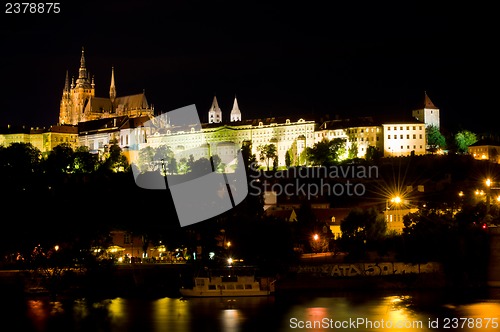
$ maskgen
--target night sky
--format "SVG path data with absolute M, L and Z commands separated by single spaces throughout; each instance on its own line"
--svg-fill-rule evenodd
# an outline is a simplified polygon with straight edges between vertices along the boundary
M 492 7 L 465 3 L 442 4 L 435 1 L 326 1 L 310 2 L 198 1 L 82 1 L 70 3 L 62 2 L 60 14 L 6 14 L 4 8 L 0 17 L 2 100 L 0 111 L 0 125 L 21 124 L 32 126 L 47 126 L 58 122 L 59 106 L 66 72 L 77 77 L 81 51 L 84 46 L 88 72 L 95 76 L 96 97 L 108 97 L 111 67 L 115 67 L 115 78 L 118 96 L 140 93 L 145 89 L 148 100 L 158 112 L 165 112 L 195 103 L 203 122 L 207 121 L 207 112 L 215 94 L 227 122 L 235 94 L 244 119 L 295 114 L 336 115 L 343 117 L 409 113 L 422 102 L 425 90 L 441 112 L 441 125 L 447 130 L 469 129 L 475 132 L 498 131 L 497 126 L 487 116 L 498 111 L 498 25 L 499 21 Z

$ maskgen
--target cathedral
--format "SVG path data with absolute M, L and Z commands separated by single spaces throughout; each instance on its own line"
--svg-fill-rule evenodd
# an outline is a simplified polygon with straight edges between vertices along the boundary
M 82 48 L 79 71 L 77 79 L 71 78 L 71 84 L 67 73 L 60 106 L 59 125 L 78 125 L 78 123 L 107 118 L 122 116 L 127 116 L 131 118 L 143 116 L 154 116 L 154 109 L 149 105 L 144 92 L 132 95 L 118 97 L 114 77 L 114 68 L 111 69 L 111 79 L 110 84 L 109 97 L 95 97 L 95 89 L 94 76 L 91 77 L 86 67 L 84 49 Z

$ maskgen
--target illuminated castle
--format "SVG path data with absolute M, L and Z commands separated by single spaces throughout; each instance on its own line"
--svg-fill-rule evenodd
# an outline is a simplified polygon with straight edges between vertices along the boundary
M 106 118 L 121 116 L 135 117 L 154 114 L 154 110 L 148 103 L 144 92 L 133 95 L 118 97 L 115 84 L 114 75 L 114 67 L 111 71 L 111 80 L 110 84 L 109 97 L 105 98 L 95 96 L 95 88 L 94 77 L 90 75 L 86 67 L 83 47 L 82 50 L 77 81 L 73 77 L 70 84 L 68 73 L 66 71 L 66 78 L 60 105 L 59 124 L 63 124 L 77 125 L 77 123 Z
M 21 136 L 10 129 L 4 134 L 0 133 L 0 145 L 20 141 L 32 143 L 43 152 L 50 152 L 53 147 L 64 142 L 70 143 L 73 147 L 87 146 L 92 153 L 102 153 L 111 144 L 117 143 L 128 156 L 135 154 L 141 149 L 148 146 L 157 147 L 165 144 L 178 156 L 189 158 L 192 153 L 195 159 L 217 155 L 229 166 L 243 144 L 250 144 L 255 155 L 259 158 L 260 147 L 271 144 L 275 146 L 278 166 L 285 166 L 287 161 L 293 165 L 306 165 L 304 154 L 306 149 L 323 140 L 342 139 L 345 143 L 345 149 L 351 157 L 364 158 L 369 148 L 377 148 L 385 157 L 396 156 L 423 155 L 427 153 L 426 127 L 430 125 L 439 126 L 439 110 L 425 93 L 422 105 L 407 113 L 403 111 L 399 117 L 373 116 L 343 119 L 320 119 L 303 115 L 245 119 L 235 96 L 228 123 L 223 121 L 223 112 L 215 95 L 208 111 L 208 122 L 186 127 L 171 126 L 168 117 L 168 112 L 154 117 L 154 108 L 149 105 L 144 92 L 133 95 L 118 97 L 115 83 L 114 68 L 111 69 L 109 97 L 96 97 L 94 79 L 87 70 L 84 51 L 82 48 L 78 78 L 70 80 L 67 72 L 60 105 L 59 124 L 46 130 L 34 130 Z M 75 130 L 69 132 L 69 126 Z

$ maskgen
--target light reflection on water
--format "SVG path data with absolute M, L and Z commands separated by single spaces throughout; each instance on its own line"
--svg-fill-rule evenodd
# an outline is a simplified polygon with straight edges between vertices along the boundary
M 182 331 L 219 331 L 228 332 L 261 331 L 326 331 L 330 330 L 385 331 L 492 331 L 500 330 L 493 322 L 500 324 L 500 294 L 487 297 L 463 300 L 444 298 L 425 293 L 403 294 L 319 294 L 261 297 L 235 298 L 194 298 L 128 299 L 122 298 L 94 301 L 85 299 L 52 301 L 45 299 L 28 299 L 21 308 L 10 308 L 11 312 L 2 319 L 4 323 L 18 321 L 17 330 L 43 332 L 54 331 Z M 458 321 L 459 327 L 454 329 L 452 318 L 457 322 L 461 317 L 469 320 Z M 494 318 L 487 327 L 487 318 Z M 449 328 L 445 328 L 447 318 Z

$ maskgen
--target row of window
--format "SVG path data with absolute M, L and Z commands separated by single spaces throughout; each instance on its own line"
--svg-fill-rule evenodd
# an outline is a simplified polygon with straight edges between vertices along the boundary
M 398 128 L 399 127 L 395 126 L 394 125 L 393 130 L 398 130 Z M 412 126 L 412 130 L 416 130 L 416 128 L 417 126 Z M 422 130 L 422 126 L 418 126 L 418 131 L 419 130 Z M 410 130 L 410 126 L 406 126 L 406 130 Z M 405 127 L 401 126 L 399 128 L 400 130 L 404 130 L 403 128 Z M 387 130 L 391 130 L 391 127 L 389 126 L 388 125 Z
M 408 150 L 410 150 L 410 145 L 407 145 L 406 148 Z M 404 147 L 402 144 L 400 147 L 401 151 L 402 149 L 403 151 Z M 416 148 L 416 144 L 415 146 L 414 144 L 412 149 L 415 150 Z M 423 146 L 421 145 L 420 144 L 419 149 L 423 149 Z M 390 150 L 391 148 L 389 145 L 388 149 Z
M 349 142 L 362 142 L 366 141 L 367 142 L 372 141 L 372 142 L 376 140 L 378 142 L 380 139 L 377 135 L 376 139 L 373 137 L 367 137 L 366 139 L 362 137 L 353 137 L 349 138 Z
M 207 286 L 209 290 L 233 290 L 241 290 L 245 289 L 250 290 L 252 289 L 252 285 L 251 284 L 247 284 L 243 285 L 242 284 L 238 284 L 232 285 L 234 284 L 220 285 L 215 285 L 211 284 Z
M 399 139 L 404 139 L 404 135 L 400 134 L 402 135 L 399 135 Z M 417 139 L 417 138 L 416 134 L 413 134 L 412 137 L 413 139 Z M 408 133 L 406 136 L 406 139 L 410 139 L 410 135 Z M 398 139 L 398 135 L 392 135 L 394 136 L 393 139 Z M 419 139 L 422 139 L 423 137 L 423 135 L 421 134 L 419 134 Z M 391 135 L 388 135 L 387 139 L 391 139 Z
M 347 129 L 347 134 L 358 133 L 358 130 L 358 129 Z M 366 128 L 366 132 L 372 132 L 372 133 L 374 132 L 374 128 Z M 361 134 L 365 132 L 365 129 L 363 128 L 361 129 L 359 129 Z M 379 132 L 379 128 L 376 128 L 376 132 Z

